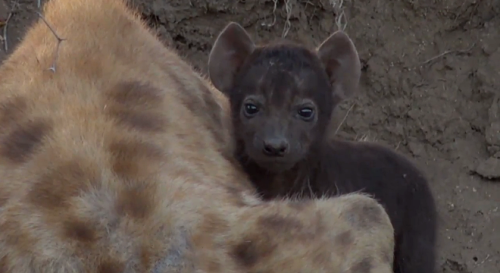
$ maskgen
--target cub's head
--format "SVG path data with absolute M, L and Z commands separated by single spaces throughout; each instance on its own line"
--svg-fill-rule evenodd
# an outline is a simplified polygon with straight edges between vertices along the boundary
M 277 42 L 263 46 L 256 46 L 249 35 L 238 23 L 230 22 L 219 35 L 210 53 L 208 69 L 210 78 L 214 86 L 229 97 L 231 105 L 237 140 L 243 151 L 250 159 L 262 167 L 273 172 L 286 171 L 308 156 L 312 149 L 317 149 L 325 136 L 333 109 L 341 101 L 353 95 L 358 87 L 361 70 L 360 63 L 356 48 L 351 40 L 344 32 L 338 31 L 334 33 L 324 41 L 314 50 L 287 41 Z

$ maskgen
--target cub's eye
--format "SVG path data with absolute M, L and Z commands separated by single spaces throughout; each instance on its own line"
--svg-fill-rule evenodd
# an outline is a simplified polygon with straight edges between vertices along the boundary
M 311 120 L 314 116 L 314 110 L 310 107 L 304 107 L 300 109 L 299 109 L 298 113 L 301 118 L 305 120 Z
M 251 103 L 248 103 L 244 104 L 244 112 L 247 117 L 251 117 L 255 115 L 259 112 L 259 108 L 255 105 Z

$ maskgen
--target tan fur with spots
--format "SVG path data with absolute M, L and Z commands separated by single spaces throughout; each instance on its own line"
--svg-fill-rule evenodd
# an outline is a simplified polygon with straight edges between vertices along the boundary
M 55 272 L 163 272 L 268 272 L 389 273 L 393 249 L 392 227 L 384 210 L 375 200 L 360 194 L 309 202 L 277 201 L 263 204 L 248 188 L 248 179 L 227 154 L 232 148 L 224 101 L 174 52 L 165 48 L 120 0 L 51 0 L 45 7 L 44 17 L 64 41 L 60 44 L 55 73 L 49 70 L 55 58 L 57 41 L 47 25 L 41 19 L 30 29 L 19 46 L 0 68 L 0 273 Z

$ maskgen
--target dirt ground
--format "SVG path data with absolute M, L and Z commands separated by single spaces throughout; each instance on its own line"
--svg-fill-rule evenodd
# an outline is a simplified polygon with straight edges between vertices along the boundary
M 208 53 L 217 34 L 229 20 L 239 22 L 260 42 L 281 36 L 314 46 L 339 27 L 345 27 L 345 31 L 352 37 L 360 53 L 363 65 L 362 86 L 358 97 L 339 106 L 335 126 L 340 125 L 336 136 L 341 138 L 374 141 L 389 145 L 412 157 L 427 174 L 437 201 L 440 215 L 438 272 L 481 273 L 500 273 L 500 68 L 500 0 L 380 0 L 374 1 L 338 0 L 130 0 L 131 4 L 138 7 L 166 44 L 174 45 L 198 70 L 205 72 Z M 0 60 L 4 59 L 13 50 L 26 29 L 36 18 L 37 0 L 0 0 Z

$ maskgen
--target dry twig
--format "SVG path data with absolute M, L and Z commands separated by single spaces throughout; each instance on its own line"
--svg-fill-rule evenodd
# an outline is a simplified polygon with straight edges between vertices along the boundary
M 470 47 L 464 50 L 447 50 L 421 63 L 421 65 L 425 65 L 430 63 L 438 59 L 450 54 L 466 54 L 468 53 L 475 47 L 476 43 L 473 43 Z
M 8 25 L 10 20 L 13 15 L 13 12 L 11 11 L 8 16 L 4 24 L 3 29 L 3 35 L 4 47 L 6 53 L 8 50 L 8 42 L 7 31 Z
M 49 23 L 48 23 L 40 12 L 37 12 L 37 13 L 51 31 L 56 38 L 57 39 L 57 43 L 56 50 L 53 63 L 51 67 L 48 69 L 51 70 L 53 72 L 57 71 L 56 70 L 56 64 L 58 57 L 60 47 L 61 43 L 66 39 L 60 37 L 55 31 Z

